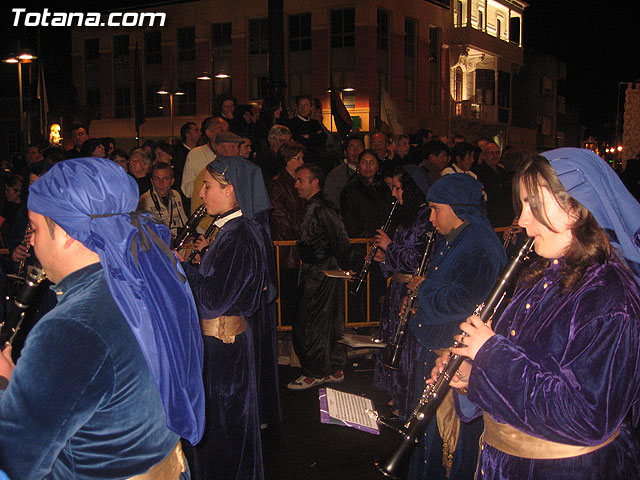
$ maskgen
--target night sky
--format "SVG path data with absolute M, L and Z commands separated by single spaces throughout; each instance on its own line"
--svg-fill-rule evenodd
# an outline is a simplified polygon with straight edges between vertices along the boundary
M 530 5 L 525 12 L 523 41 L 526 48 L 562 59 L 567 63 L 567 104 L 578 110 L 582 124 L 587 127 L 586 135 L 612 139 L 615 131 L 615 118 L 619 83 L 640 80 L 639 25 L 640 1 L 600 2 L 565 0 L 531 0 Z M 41 56 L 44 60 L 49 100 L 52 111 L 59 102 L 67 102 L 72 99 L 71 78 L 70 38 L 69 29 L 45 27 L 41 29 Z M 5 57 L 16 49 L 16 40 L 21 39 L 21 46 L 36 50 L 36 29 L 12 27 L 12 8 L 25 6 L 28 11 L 41 11 L 45 6 L 51 11 L 63 10 L 54 3 L 34 2 L 3 2 L 0 12 L 0 54 Z M 0 97 L 17 97 L 17 66 L 2 63 L 0 67 L 0 79 L 4 82 Z M 65 1 L 64 11 L 98 11 L 106 2 L 89 1 Z M 109 9 L 152 2 L 109 0 Z

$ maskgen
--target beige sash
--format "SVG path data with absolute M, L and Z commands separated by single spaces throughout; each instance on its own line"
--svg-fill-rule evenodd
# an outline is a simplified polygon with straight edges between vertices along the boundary
M 201 319 L 200 321 L 201 331 L 204 336 L 213 336 L 219 339 L 225 343 L 234 343 L 236 336 L 244 332 L 246 328 L 246 321 L 244 316 L 220 316 L 213 319 Z
M 414 275 L 398 272 L 394 272 L 391 279 L 399 283 L 408 283 Z
M 507 454 L 518 457 L 534 459 L 558 459 L 578 456 L 593 452 L 611 443 L 619 435 L 619 429 L 608 439 L 604 443 L 594 446 L 577 446 L 558 443 L 541 439 L 527 434 L 515 428 L 510 425 L 496 422 L 489 414 L 484 413 L 484 433 L 480 440 Z
M 159 463 L 153 466 L 150 470 L 145 473 L 131 477 L 127 480 L 178 480 L 181 474 L 186 471 L 186 461 L 182 450 L 180 441 L 178 441 L 176 447 Z
M 452 389 L 449 389 L 442 402 L 438 407 L 436 414 L 438 429 L 443 442 L 443 465 L 446 469 L 446 477 L 449 477 L 452 465 L 453 455 L 457 446 L 460 428 L 460 421 L 456 414 L 453 397 Z

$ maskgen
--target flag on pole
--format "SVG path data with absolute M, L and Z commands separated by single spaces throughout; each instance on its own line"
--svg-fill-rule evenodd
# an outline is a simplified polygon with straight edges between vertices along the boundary
M 331 83 L 330 95 L 331 114 L 333 117 L 337 130 L 341 137 L 345 138 L 351 130 L 353 125 L 352 119 L 341 98 L 337 89 Z
M 404 134 L 404 121 L 401 115 L 389 93 L 380 84 L 381 102 L 380 104 L 381 110 L 380 114 L 381 120 L 391 127 L 394 135 Z
M 44 74 L 44 68 L 42 60 L 40 60 L 39 65 L 39 70 L 37 90 L 37 98 L 40 103 L 40 110 L 41 120 L 40 124 L 41 130 L 41 135 L 48 138 L 48 132 L 46 131 L 48 126 L 48 122 L 47 117 L 49 112 L 49 108 Z
M 145 121 L 144 101 L 143 94 L 142 79 L 140 67 L 139 57 L 138 42 L 136 41 L 134 68 L 134 87 L 135 109 L 135 128 L 139 138 L 139 128 Z

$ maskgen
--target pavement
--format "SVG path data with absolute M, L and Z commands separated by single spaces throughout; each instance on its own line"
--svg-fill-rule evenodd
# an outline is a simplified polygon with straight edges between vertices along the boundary
M 376 459 L 385 458 L 399 439 L 399 435 L 381 426 L 379 436 L 348 427 L 320 423 L 318 391 L 321 386 L 302 391 L 289 391 L 285 386 L 300 375 L 300 369 L 281 365 L 279 369 L 282 419 L 279 431 L 269 428 L 263 431 L 263 451 L 266 480 L 348 480 L 372 480 L 386 478 L 372 466 Z M 384 415 L 389 413 L 388 399 L 384 393 L 374 390 L 372 386 L 374 357 L 368 356 L 347 359 L 344 383 L 322 385 L 346 392 L 361 395 L 373 400 L 375 407 Z

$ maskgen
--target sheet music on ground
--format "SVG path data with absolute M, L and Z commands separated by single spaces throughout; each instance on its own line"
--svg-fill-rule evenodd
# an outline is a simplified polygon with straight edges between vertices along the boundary
M 369 398 L 343 392 L 330 388 L 321 388 L 319 391 L 319 398 L 321 418 L 321 423 L 341 425 L 358 429 L 370 433 L 379 435 L 379 429 L 376 421 L 366 412 L 374 408 L 373 403 Z

